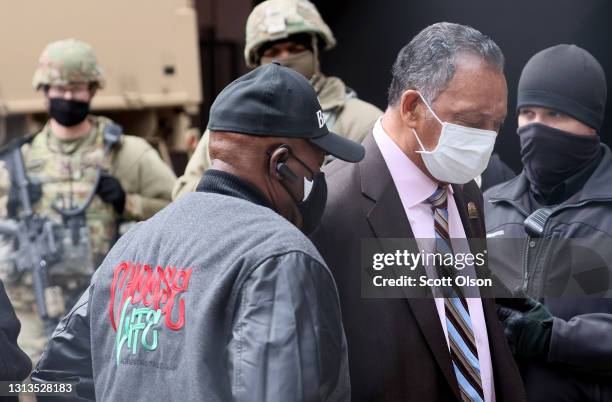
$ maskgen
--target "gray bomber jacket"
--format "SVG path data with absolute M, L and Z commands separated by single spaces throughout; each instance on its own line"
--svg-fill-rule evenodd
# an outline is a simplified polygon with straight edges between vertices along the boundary
M 79 397 L 106 401 L 349 401 L 350 397 L 346 345 L 336 287 L 330 272 L 312 243 L 294 226 L 270 209 L 250 185 L 226 173 L 211 170 L 205 175 L 214 190 L 187 194 L 147 221 L 138 224 L 119 240 L 95 274 L 90 286 L 70 313 L 61 321 L 32 377 L 35 382 L 77 381 Z

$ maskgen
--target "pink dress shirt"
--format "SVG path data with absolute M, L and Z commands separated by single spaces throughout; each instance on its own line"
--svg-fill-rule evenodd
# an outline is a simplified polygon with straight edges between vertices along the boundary
M 389 170 L 399 195 L 415 239 L 435 239 L 434 222 L 431 206 L 426 200 L 437 190 L 438 184 L 428 177 L 411 161 L 385 131 L 382 125 L 382 119 L 378 118 L 373 130 L 373 135 Z M 480 366 L 485 402 L 495 402 L 495 397 L 491 359 L 485 319 L 481 299 L 477 298 L 466 298 L 474 332 Z M 453 195 L 452 187 L 448 185 L 448 212 L 449 234 L 452 239 L 465 239 L 466 237 Z M 448 338 L 444 302 L 443 298 L 435 298 L 435 303 L 448 346 Z M 419 243 L 419 247 L 426 250 L 430 250 L 434 242 L 425 244 Z

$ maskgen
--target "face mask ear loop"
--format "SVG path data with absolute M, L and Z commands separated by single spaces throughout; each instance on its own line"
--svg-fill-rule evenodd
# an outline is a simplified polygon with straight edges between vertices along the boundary
M 418 91 L 417 92 L 421 99 L 431 113 L 434 117 L 441 125 L 443 128 L 445 123 L 441 121 L 433 110 L 425 99 L 423 95 Z M 434 151 L 427 151 L 420 140 L 416 132 L 416 130 L 412 129 L 413 132 L 418 143 L 421 148 L 421 151 L 414 151 L 417 153 L 431 153 Z
M 307 164 L 303 162 L 301 158 L 297 157 L 296 155 L 291 152 L 290 153 L 290 157 L 292 157 L 309 172 L 311 176 L 312 177 L 314 178 L 315 173 Z
M 442 126 L 444 126 L 444 122 L 442 122 L 425 99 L 420 92 L 417 91 L 423 102 L 434 117 Z
M 412 131 L 421 149 L 420 151 L 414 151 L 417 153 L 430 153 L 430 151 L 427 151 L 420 140 L 417 134 L 415 129 L 413 127 Z
M 318 39 L 316 34 L 311 34 L 311 43 L 313 55 L 313 65 L 314 71 L 312 76 L 309 81 L 312 86 L 316 82 L 320 74 L 319 55 L 318 43 Z

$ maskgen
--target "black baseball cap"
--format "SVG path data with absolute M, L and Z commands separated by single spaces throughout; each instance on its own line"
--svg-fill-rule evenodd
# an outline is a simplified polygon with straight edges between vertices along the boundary
M 325 123 L 325 119 L 315 91 L 308 81 L 300 74 L 291 69 L 274 62 L 259 67 L 230 83 L 217 97 L 211 107 L 208 127 L 209 131 L 219 131 L 261 136 L 269 136 L 305 139 L 323 150 L 328 154 L 349 162 L 358 162 L 363 159 L 365 152 L 363 146 L 329 131 Z

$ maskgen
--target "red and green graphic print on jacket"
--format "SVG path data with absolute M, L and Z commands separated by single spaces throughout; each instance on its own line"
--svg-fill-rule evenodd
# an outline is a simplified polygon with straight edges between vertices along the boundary
M 109 312 L 110 324 L 115 332 L 114 357 L 117 365 L 124 364 L 141 365 L 171 370 L 177 367 L 177 358 L 183 350 L 186 320 L 186 307 L 184 297 L 188 289 L 192 269 L 179 268 L 174 266 L 152 265 L 136 262 L 124 261 L 115 266 L 110 291 Z

